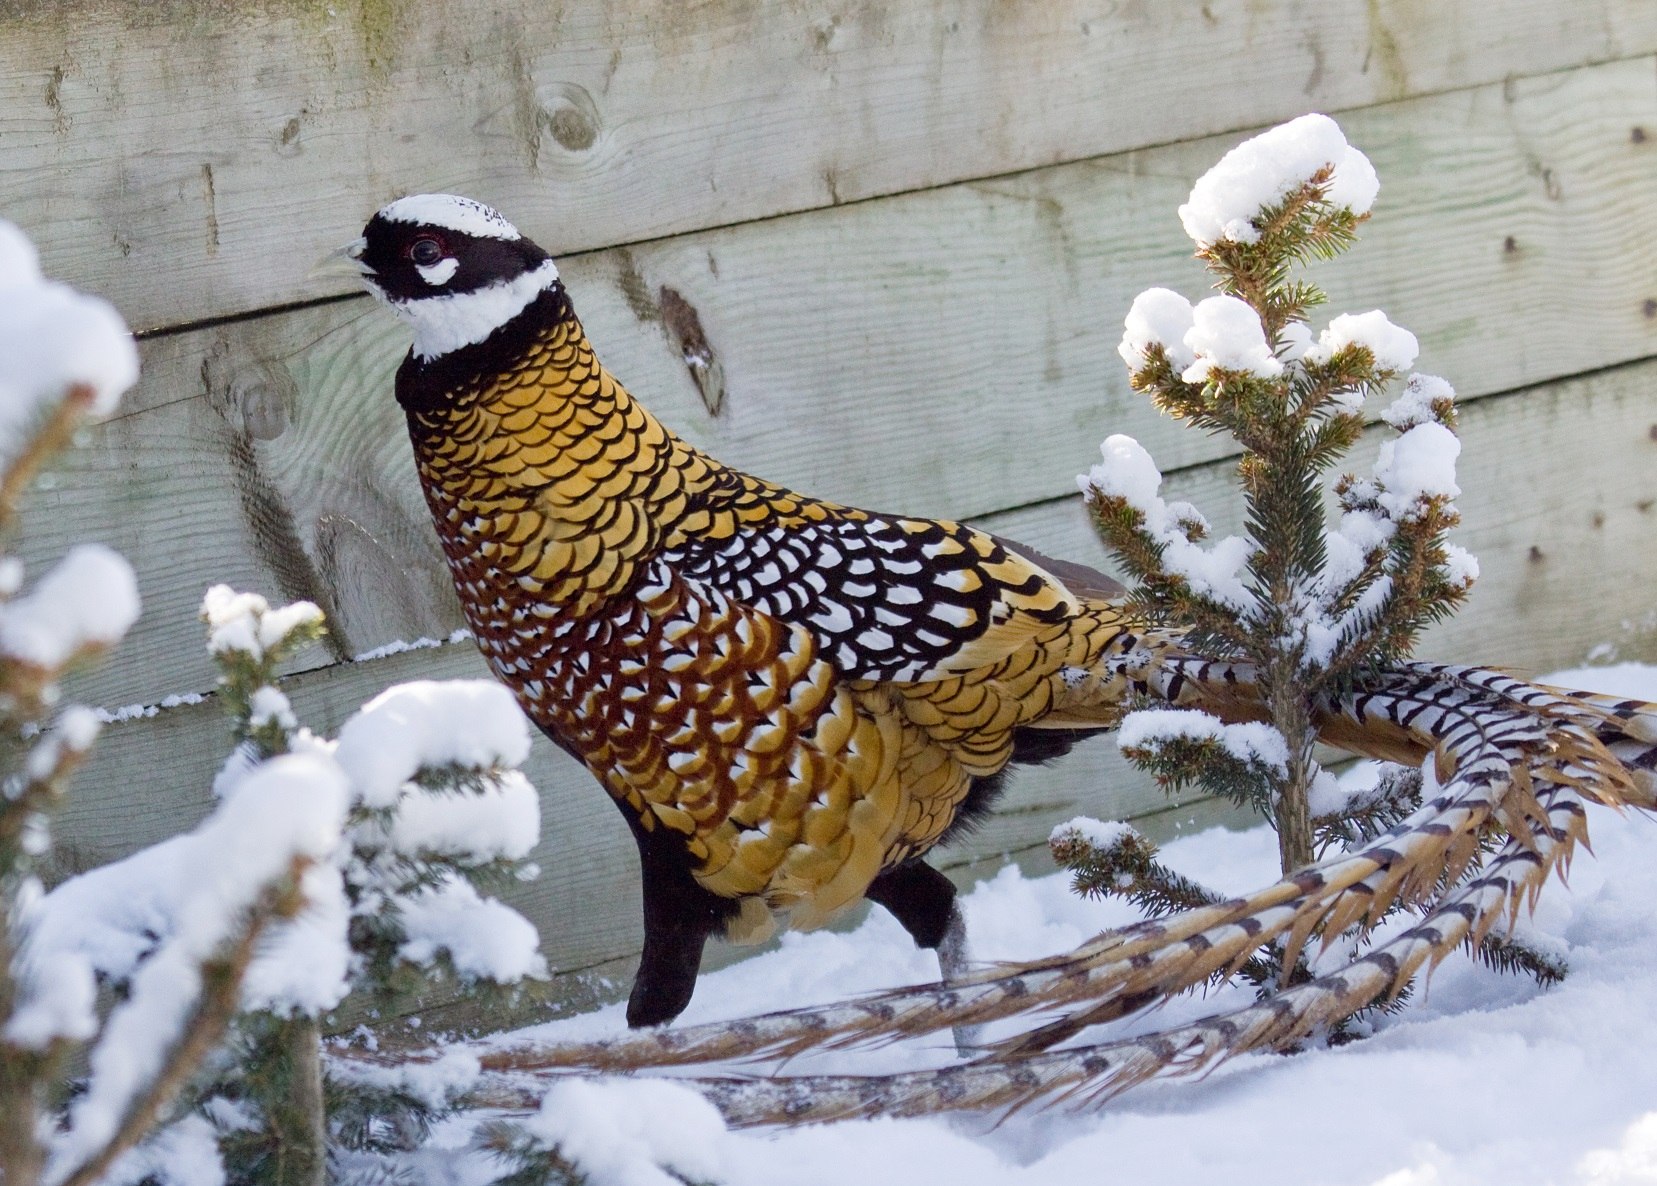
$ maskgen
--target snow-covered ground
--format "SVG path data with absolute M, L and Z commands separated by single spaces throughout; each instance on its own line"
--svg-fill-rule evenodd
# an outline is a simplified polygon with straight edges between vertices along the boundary
M 1036 1186 L 1095 1186 L 1107 1182 L 1428 1186 L 1657 1182 L 1657 821 L 1591 809 L 1592 854 L 1578 854 L 1567 886 L 1553 883 L 1523 930 L 1569 960 L 1570 977 L 1545 991 L 1526 978 L 1494 974 L 1458 955 L 1441 967 L 1413 1005 L 1364 1042 L 1292 1056 L 1248 1056 L 1223 1066 L 1204 1080 L 1152 1083 L 1096 1110 L 853 1122 L 796 1130 L 726 1132 L 709 1107 L 682 1088 L 635 1082 L 566 1086 L 547 1110 L 547 1135 L 563 1132 L 594 1186 L 669 1186 L 676 1181 L 716 1181 L 727 1186 Z M 936 967 L 883 911 L 875 911 L 855 933 L 789 935 L 779 950 L 705 977 L 683 1022 L 712 1020 L 936 976 Z M 977 957 L 1014 960 L 1064 950 L 1129 915 L 1119 904 L 1084 902 L 1069 892 L 1065 875 L 1030 878 L 1009 867 L 965 897 Z M 1163 850 L 1167 862 L 1221 889 L 1252 889 L 1275 877 L 1275 840 L 1260 827 L 1246 833 L 1211 831 L 1174 841 Z M 1550 682 L 1657 700 L 1657 667 L 1626 665 L 1557 673 Z M 789 1071 L 893 1068 L 937 1061 L 938 1041 L 927 1043 L 789 1064 Z M 618 1006 L 529 1031 L 554 1040 L 618 1031 L 623 1025 Z M 459 1183 L 487 1181 L 488 1164 L 473 1153 L 446 1167 Z M 1155 1028 L 1221 1001 L 1183 999 L 1147 1020 Z M 470 1125 L 454 1123 L 446 1137 L 461 1144 Z

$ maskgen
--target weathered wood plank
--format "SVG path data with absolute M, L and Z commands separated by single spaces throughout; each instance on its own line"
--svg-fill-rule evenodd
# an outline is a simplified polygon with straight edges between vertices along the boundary
M 1501 663 L 1530 671 L 1579 662 L 1594 644 L 1614 634 L 1619 620 L 1657 610 L 1657 550 L 1649 546 L 1657 505 L 1657 441 L 1652 437 L 1657 360 L 1542 389 L 1479 401 L 1463 410 L 1462 506 L 1467 524 L 1459 538 L 1479 555 L 1484 572 L 1469 609 L 1423 642 L 1423 656 Z M 621 976 L 638 943 L 636 886 L 631 841 L 619 816 L 585 773 L 553 746 L 540 742 L 526 768 L 542 793 L 544 839 L 534 855 L 543 877 L 517 888 L 511 899 L 541 926 L 551 961 L 566 970 L 596 967 Z M 206 788 L 226 745 L 219 708 L 210 702 L 109 728 L 74 789 L 58 827 L 58 857 L 68 869 L 100 863 L 187 827 L 207 809 Z M 940 857 L 948 866 L 1040 846 L 1055 823 L 1079 814 L 1121 818 L 1156 810 L 1164 801 L 1141 775 L 1124 767 L 1109 740 L 1100 738 L 1047 769 L 1018 771 L 998 812 L 975 834 Z M 366 698 L 397 679 L 482 676 L 483 667 L 470 645 L 455 645 L 303 673 L 285 684 L 303 720 L 330 733 Z M 986 524 L 1055 554 L 1102 559 L 1075 498 L 994 516 Z M 1169 478 L 1173 494 L 1199 501 L 1220 530 L 1234 530 L 1238 507 L 1229 497 L 1229 464 L 1218 461 Z
M 1178 428 L 1128 391 L 1115 344 L 1131 296 L 1153 282 L 1203 289 L 1172 210 L 1227 137 L 575 257 L 564 270 L 596 343 L 618 374 L 668 421 L 730 463 L 854 504 L 965 518 L 1066 494 L 1107 432 L 1139 435 L 1170 471 L 1223 455 L 1225 443 Z M 193 613 L 208 579 L 232 579 L 279 595 L 319 600 L 339 630 L 335 654 L 355 654 L 394 639 L 446 635 L 459 620 L 412 475 L 389 377 L 407 341 L 400 327 L 361 299 L 168 336 L 145 343 L 145 377 L 121 419 L 99 432 L 27 520 L 24 555 L 37 562 L 87 534 L 118 546 L 138 563 L 147 611 L 117 662 L 76 686 L 77 694 L 108 706 L 211 686 L 211 674 L 194 640 Z M 1657 291 L 1657 242 L 1629 230 L 1657 220 L 1657 152 L 1628 129 L 1657 115 L 1649 58 L 1370 109 L 1347 120 L 1355 140 L 1371 149 L 1385 181 L 1380 214 L 1356 252 L 1323 271 L 1338 309 L 1380 306 L 1423 338 L 1422 368 L 1449 375 L 1467 399 L 1657 351 L 1657 320 L 1644 310 Z M 721 413 L 710 414 L 657 307 L 665 287 L 692 303 L 723 368 L 726 396 Z M 300 668 L 329 661 L 318 650 Z
M 38 238 L 53 273 L 113 298 L 137 327 L 178 324 L 322 295 L 325 285 L 306 276 L 314 258 L 354 234 L 370 209 L 403 192 L 451 188 L 502 205 L 566 253 L 1160 144 L 1283 119 L 1309 109 L 1339 110 L 1657 51 L 1657 9 L 1641 0 L 1487 0 L 1473 7 L 1420 0 L 1213 1 L 1204 5 L 940 0 L 889 6 L 854 0 L 608 0 L 604 2 L 340 0 L 238 5 L 211 0 L 11 0 L 0 6 L 0 207 Z

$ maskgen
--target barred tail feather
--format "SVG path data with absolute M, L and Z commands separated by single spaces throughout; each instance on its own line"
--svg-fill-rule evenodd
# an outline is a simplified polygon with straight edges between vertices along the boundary
M 1505 918 L 1508 924 L 1584 834 L 1583 808 L 1564 786 L 1546 789 L 1541 805 L 1548 822 L 1535 831 L 1536 847 L 1511 838 L 1478 876 L 1447 895 L 1421 920 L 1347 965 L 1245 1007 L 1185 1025 L 1116 1042 L 1052 1051 L 1034 1047 L 1019 1037 L 998 1045 L 974 1063 L 888 1076 L 723 1077 L 693 1080 L 734 1126 L 814 1123 L 862 1117 L 923 1115 L 945 1110 L 1014 1110 L 1037 1102 L 1097 1105 L 1153 1077 L 1198 1075 L 1241 1053 L 1287 1049 L 1319 1030 L 1382 998 L 1395 995 L 1424 968 L 1435 966 L 1460 946 L 1476 943 Z
M 1343 967 L 1242 1008 L 1155 1033 L 1113 1042 L 1051 1051 L 1027 1034 L 995 1045 L 976 1062 L 884 1076 L 822 1075 L 750 1077 L 726 1076 L 688 1079 L 736 1126 L 803 1124 L 880 1116 L 924 1115 L 946 1110 L 1012 1110 L 1039 1103 L 1097 1105 L 1151 1078 L 1200 1074 L 1241 1053 L 1287 1049 L 1317 1030 L 1401 989 L 1425 966 L 1434 966 L 1459 946 L 1476 943 L 1505 917 L 1511 923 L 1526 898 L 1563 862 L 1584 831 L 1582 807 L 1564 787 L 1551 787 L 1542 794 L 1549 823 L 1536 831 L 1536 848 L 1512 838 L 1478 876 L 1450 893 L 1421 920 Z M 495 1074 L 475 1099 L 499 1107 L 533 1107 L 540 1087 L 532 1079 Z

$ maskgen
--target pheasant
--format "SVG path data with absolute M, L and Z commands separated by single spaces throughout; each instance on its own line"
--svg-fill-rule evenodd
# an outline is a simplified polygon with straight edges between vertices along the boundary
M 813 499 L 725 467 L 667 430 L 598 363 L 549 256 L 491 209 L 451 195 L 418 195 L 377 212 L 351 251 L 369 289 L 415 327 L 414 343 L 396 378 L 421 481 L 470 627 L 486 659 L 544 733 L 586 765 L 623 810 L 640 847 L 646 942 L 627 1017 L 638 1026 L 676 1017 L 690 997 L 706 937 L 761 938 L 783 914 L 794 927 L 816 926 L 865 896 L 887 907 L 917 941 L 955 968 L 965 959 L 953 885 L 921 857 L 988 807 L 1009 762 L 1047 759 L 1117 716 L 1126 686 L 1081 688 L 1073 675 L 1140 642 L 1112 600 L 1120 586 L 959 524 L 883 515 Z
M 1352 895 L 1370 903 L 1415 897 L 1472 856 L 1471 834 L 1495 816 L 1525 836 L 1559 834 L 1544 875 L 1577 835 L 1546 792 L 1568 784 L 1591 798 L 1650 806 L 1650 769 L 1629 775 L 1624 762 L 1651 760 L 1657 720 L 1645 707 L 1552 696 L 1490 672 L 1405 665 L 1327 709 L 1326 739 L 1360 754 L 1417 763 L 1434 750 L 1462 779 L 1433 805 L 1332 872 L 1316 868 L 1249 901 L 1084 952 L 1071 965 L 969 973 L 953 884 L 924 861 L 927 852 L 988 810 L 1010 765 L 1052 759 L 1090 733 L 1111 728 L 1140 694 L 1240 721 L 1264 715 L 1248 671 L 1183 653 L 1177 631 L 1143 628 L 1109 578 L 958 523 L 881 514 L 808 497 L 725 466 L 665 428 L 597 361 L 551 258 L 491 208 L 454 195 L 415 195 L 384 206 L 347 250 L 370 292 L 413 327 L 413 344 L 395 378 L 420 480 L 468 623 L 486 660 L 540 729 L 585 765 L 623 811 L 641 853 L 645 945 L 626 1013 L 632 1027 L 671 1021 L 689 1002 L 708 937 L 754 940 L 778 925 L 815 927 L 864 897 L 887 908 L 921 947 L 937 949 L 949 990 L 881 1005 L 794 1015 L 749 1032 L 746 1048 L 790 1049 L 814 1035 L 970 1025 L 1046 1000 L 1033 984 L 1122 984 L 1123 1001 L 1196 982 L 1274 932 L 1300 938 L 1318 920 L 1352 921 Z M 631 1053 L 644 1063 L 734 1052 L 727 1033 Z M 1516 805 L 1501 796 L 1520 767 L 1536 767 L 1537 794 Z M 1058 1031 L 1020 1051 L 1034 1058 Z

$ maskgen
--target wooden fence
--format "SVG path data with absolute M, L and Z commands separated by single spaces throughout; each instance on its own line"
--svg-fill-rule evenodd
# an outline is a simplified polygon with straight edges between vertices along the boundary
M 442 189 L 490 201 L 556 254 L 593 339 L 613 370 L 668 422 L 727 461 L 819 494 L 870 507 L 972 519 L 1050 552 L 1102 563 L 1073 486 L 1108 432 L 1129 431 L 1150 447 L 1178 493 L 1233 521 L 1231 442 L 1176 428 L 1129 392 L 1115 346 L 1132 295 L 1155 282 L 1198 295 L 1205 284 L 1173 212 L 1193 180 L 1245 131 L 1313 109 L 1332 112 L 1380 170 L 1383 193 L 1359 249 L 1321 272 L 1335 310 L 1381 307 L 1422 340 L 1421 368 L 1450 377 L 1464 400 L 1462 534 L 1485 572 L 1467 611 L 1433 633 L 1423 653 L 1537 670 L 1580 661 L 1594 648 L 1657 655 L 1657 10 L 1648 0 L 1316 0 L 1108 3 L 1102 0 L 634 0 L 497 1 L 0 0 L 0 211 L 34 235 L 49 273 L 110 297 L 144 334 L 142 383 L 31 504 L 19 550 L 36 571 L 76 538 L 108 541 L 136 564 L 146 611 L 116 659 L 74 681 L 72 695 L 131 718 L 108 729 L 58 828 L 64 869 L 92 866 L 189 825 L 205 811 L 225 734 L 195 610 L 212 581 L 321 604 L 334 634 L 294 662 L 286 687 L 306 722 L 329 731 L 375 690 L 400 679 L 483 673 L 469 642 L 360 657 L 419 638 L 446 639 L 461 623 L 415 482 L 390 382 L 406 333 L 339 282 L 311 279 L 311 265 L 395 195 Z M 632 842 L 594 783 L 548 744 L 529 763 L 544 800 L 543 876 L 517 893 L 577 997 L 625 966 L 638 941 Z M 1017 781 L 1002 813 L 947 862 L 1030 850 L 1069 815 L 1134 816 L 1165 805 L 1104 743 Z M 688 308 L 718 365 L 694 371 L 684 363 Z

